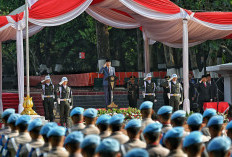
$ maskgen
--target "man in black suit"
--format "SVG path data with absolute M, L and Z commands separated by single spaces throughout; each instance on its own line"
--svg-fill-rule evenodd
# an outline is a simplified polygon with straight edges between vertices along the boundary
M 215 82 L 215 81 L 212 80 L 210 74 L 207 74 L 207 82 L 208 82 L 210 86 L 211 98 L 214 99 L 212 100 L 216 102 L 217 100 L 217 86 Z
M 207 77 L 206 75 L 202 75 L 202 78 L 195 86 L 199 94 L 198 98 L 198 102 L 200 107 L 200 112 L 202 113 L 204 112 L 203 107 L 204 102 L 208 102 L 212 101 L 210 90 L 210 86 L 207 82 Z

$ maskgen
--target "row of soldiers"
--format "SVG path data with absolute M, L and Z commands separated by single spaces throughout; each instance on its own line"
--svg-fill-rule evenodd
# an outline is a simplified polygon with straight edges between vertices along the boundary
M 31 120 L 31 116 L 15 114 L 15 109 L 6 109 L 1 116 L 5 127 L 0 132 L 1 136 L 0 145 L 0 155 L 6 157 L 33 157 L 44 156 L 55 157 L 78 156 L 91 157 L 95 156 L 106 157 L 115 157 L 119 156 L 134 157 L 154 157 L 158 156 L 181 157 L 187 157 L 185 156 L 196 157 L 202 156 L 219 157 L 230 156 L 231 149 L 232 129 L 232 121 L 227 124 L 226 128 L 224 128 L 224 118 L 218 115 L 214 109 L 207 109 L 203 114 L 195 113 L 186 118 L 186 111 L 180 110 L 173 112 L 172 106 L 163 106 L 157 111 L 158 119 L 151 119 L 154 113 L 152 109 L 153 103 L 147 100 L 141 104 L 140 108 L 142 116 L 142 120 L 138 119 L 131 119 L 125 126 L 124 115 L 120 114 L 116 114 L 112 116 L 106 115 L 102 115 L 97 118 L 98 110 L 91 108 L 85 110 L 79 106 L 71 110 L 70 116 L 74 125 L 68 129 L 51 122 L 47 123 L 43 125 L 40 119 Z M 203 123 L 206 124 L 202 129 Z

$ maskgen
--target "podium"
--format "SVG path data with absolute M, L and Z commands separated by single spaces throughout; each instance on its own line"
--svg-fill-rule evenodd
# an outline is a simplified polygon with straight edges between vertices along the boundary
M 108 80 L 108 84 L 111 92 L 111 104 L 106 107 L 111 108 L 116 108 L 119 106 L 115 104 L 113 100 L 114 96 L 113 98 L 113 90 L 114 90 L 117 78 L 116 76 L 108 76 L 106 79 Z

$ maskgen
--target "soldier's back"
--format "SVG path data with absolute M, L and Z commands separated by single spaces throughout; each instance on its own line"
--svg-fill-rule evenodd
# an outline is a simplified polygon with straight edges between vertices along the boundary
M 48 153 L 48 154 L 44 156 L 51 157 L 68 157 L 69 155 L 69 154 L 66 150 L 65 148 L 61 147 L 55 147 L 57 148 L 52 148 Z
M 32 149 L 35 149 L 43 146 L 44 145 L 44 141 L 41 139 L 37 139 L 39 140 L 32 140 L 32 141 L 28 143 L 23 146 L 20 152 L 20 156 L 22 157 L 29 156 L 30 153 Z
M 201 131 L 203 135 L 207 136 L 211 136 L 209 130 L 209 128 L 205 126 L 205 127 L 202 128 Z
M 119 141 L 120 144 L 122 144 L 126 143 L 129 139 L 129 137 L 124 134 L 120 131 L 115 131 L 117 132 L 113 132 L 110 136 L 110 137 L 115 139 Z
M 142 123 L 141 130 L 143 130 L 147 127 L 146 126 L 152 123 L 156 123 L 150 118 L 146 118 L 142 120 Z
M 108 131 L 104 131 L 99 134 L 100 138 L 103 140 L 105 138 L 109 137 L 111 133 L 111 132 L 107 130 Z
M 100 133 L 99 129 L 94 125 L 87 125 L 82 131 L 83 134 L 86 135 L 95 134 L 99 135 Z
M 46 142 L 43 146 L 35 149 L 32 154 L 32 157 L 38 157 L 43 156 L 44 152 L 46 154 L 49 154 L 47 153 L 51 150 L 51 146 L 47 143 Z
M 86 127 L 83 123 L 79 123 L 79 124 L 74 125 L 70 128 L 71 130 L 71 132 L 76 131 L 81 131 Z
M 146 143 L 138 139 L 133 139 L 135 140 L 130 140 L 124 144 L 124 146 L 126 150 L 126 152 L 127 152 L 132 149 L 135 148 L 146 148 Z
M 168 131 L 172 129 L 172 128 L 171 124 L 163 124 L 162 131 L 162 133 L 166 133 Z
M 187 153 L 186 155 L 182 150 L 183 149 L 176 149 L 178 150 L 174 150 L 170 151 L 170 153 L 166 156 L 169 157 L 187 157 Z
M 165 148 L 159 144 L 160 145 L 148 145 L 146 149 L 148 152 L 150 157 L 166 157 L 169 153 L 170 151 L 166 148 Z

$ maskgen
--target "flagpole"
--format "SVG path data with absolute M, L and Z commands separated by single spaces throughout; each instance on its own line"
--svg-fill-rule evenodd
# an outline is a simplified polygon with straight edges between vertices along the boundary
M 28 24 L 28 20 L 29 16 L 28 11 L 28 0 L 25 0 L 25 5 L 26 9 L 25 7 L 26 17 L 26 77 L 27 93 L 27 97 L 30 97 L 30 91 L 29 76 L 29 39 Z

